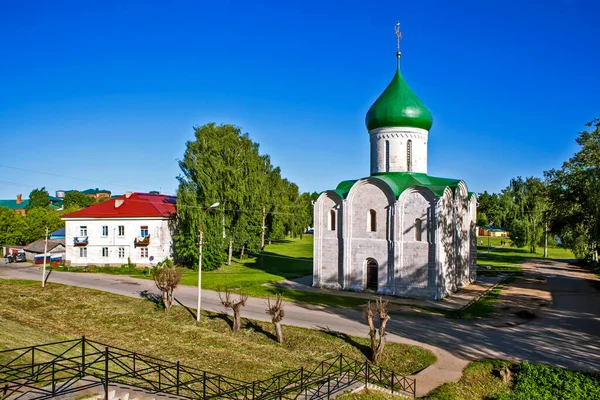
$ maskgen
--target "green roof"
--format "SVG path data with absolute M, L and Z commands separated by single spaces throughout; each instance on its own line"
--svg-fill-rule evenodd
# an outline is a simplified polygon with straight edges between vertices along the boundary
M 28 204 L 28 200 L 24 200 L 19 204 L 18 205 L 16 200 L 0 200 L 0 206 L 15 210 L 25 209 L 26 205 Z
M 460 179 L 445 178 L 433 177 L 423 173 L 403 172 L 389 172 L 373 174 L 370 178 L 378 179 L 386 183 L 392 191 L 397 200 L 403 191 L 410 187 L 425 187 L 429 189 L 438 197 L 442 197 L 445 189 L 448 187 L 454 191 L 461 181 Z M 340 183 L 334 191 L 341 197 L 345 199 L 354 184 L 358 180 L 348 180 Z
M 425 105 L 417 96 L 407 84 L 398 68 L 392 80 L 385 90 L 370 108 L 366 115 L 366 125 L 368 130 L 385 127 L 411 127 L 424 129 L 429 131 L 433 121 L 431 113 Z
M 108 190 L 96 188 L 97 189 L 88 189 L 80 192 L 83 194 L 86 195 L 93 195 L 97 194 L 102 193 L 110 194 L 111 192 Z

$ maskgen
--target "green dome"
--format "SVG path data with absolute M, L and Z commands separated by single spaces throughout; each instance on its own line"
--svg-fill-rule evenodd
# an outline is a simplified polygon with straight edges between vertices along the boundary
M 407 127 L 420 128 L 429 131 L 433 122 L 431 114 L 428 109 L 407 84 L 398 68 L 394 77 L 388 86 L 371 107 L 366 115 L 366 125 L 368 130 L 385 127 Z

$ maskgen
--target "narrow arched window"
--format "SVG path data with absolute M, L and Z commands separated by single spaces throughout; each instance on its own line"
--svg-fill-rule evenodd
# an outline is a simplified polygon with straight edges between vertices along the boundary
M 329 230 L 334 231 L 336 230 L 336 215 L 335 210 L 331 209 L 329 215 Z
M 385 171 L 388 172 L 390 171 L 390 157 L 389 152 L 390 150 L 389 141 L 386 141 L 385 144 Z
M 418 218 L 416 218 L 414 223 L 415 241 L 422 241 L 422 220 Z
M 369 232 L 374 232 L 377 230 L 377 226 L 376 211 L 372 209 L 370 209 L 368 215 L 367 228 Z
M 407 142 L 407 171 L 410 172 L 412 171 L 412 142 L 413 141 L 409 140 Z

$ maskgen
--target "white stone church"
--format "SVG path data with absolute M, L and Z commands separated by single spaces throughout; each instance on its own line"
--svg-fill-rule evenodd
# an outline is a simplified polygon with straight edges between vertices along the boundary
M 398 50 L 398 67 L 391 82 L 367 112 L 366 124 L 370 139 L 371 159 L 369 177 L 341 182 L 336 189 L 323 192 L 314 205 L 314 261 L 313 286 L 356 291 L 372 291 L 377 293 L 397 296 L 439 299 L 473 282 L 476 277 L 476 196 L 469 192 L 463 180 L 429 176 L 427 169 L 427 152 L 428 136 L 433 121 L 429 110 L 410 88 L 400 72 L 400 53 Z

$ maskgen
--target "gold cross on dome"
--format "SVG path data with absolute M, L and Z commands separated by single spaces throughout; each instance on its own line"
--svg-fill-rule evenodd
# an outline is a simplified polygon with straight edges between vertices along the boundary
M 397 45 L 398 53 L 400 53 L 400 42 L 402 38 L 402 35 L 400 29 L 400 22 L 399 22 L 394 26 L 394 30 L 397 37 Z

